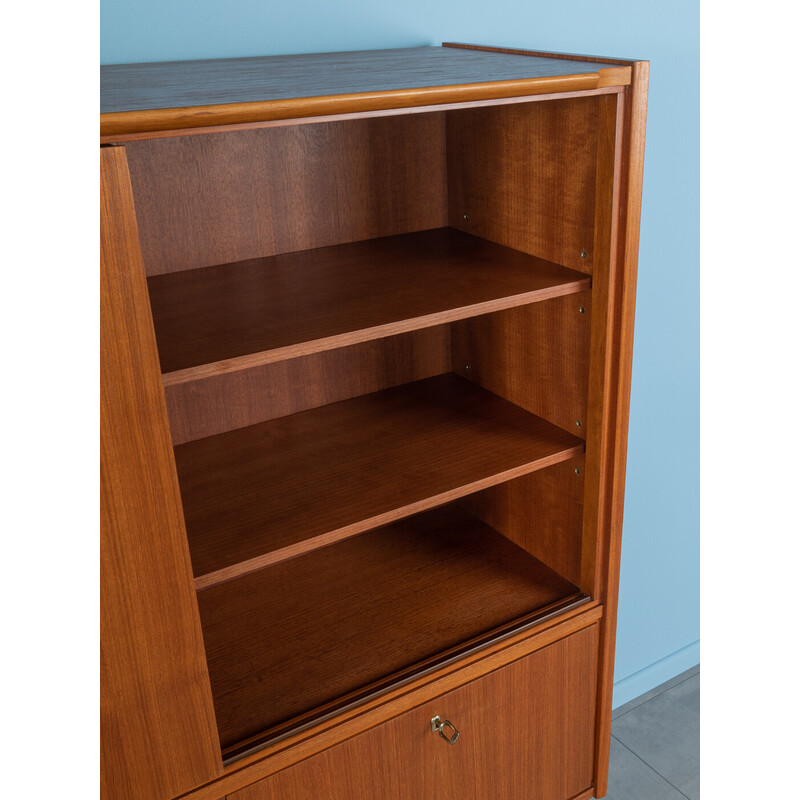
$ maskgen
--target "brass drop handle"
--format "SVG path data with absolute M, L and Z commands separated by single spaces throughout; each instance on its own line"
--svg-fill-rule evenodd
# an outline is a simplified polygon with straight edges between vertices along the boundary
M 436 733 L 450 745 L 454 745 L 459 737 L 459 732 L 449 720 L 442 721 L 438 715 L 435 715 L 431 720 L 431 728 L 432 732 Z M 452 736 L 448 736 L 445 732 L 445 730 L 448 726 L 453 732 Z

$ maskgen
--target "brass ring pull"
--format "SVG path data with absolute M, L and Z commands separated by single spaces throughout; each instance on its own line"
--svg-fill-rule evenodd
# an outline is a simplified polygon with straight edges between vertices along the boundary
M 454 745 L 459 737 L 459 732 L 449 720 L 442 721 L 438 715 L 435 715 L 431 720 L 431 728 L 432 732 L 436 733 L 450 745 Z M 448 736 L 445 732 L 445 728 L 449 727 L 453 732 L 452 736 Z

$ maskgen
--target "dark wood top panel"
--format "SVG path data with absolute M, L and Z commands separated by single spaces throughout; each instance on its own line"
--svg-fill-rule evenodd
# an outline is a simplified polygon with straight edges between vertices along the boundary
M 589 276 L 450 228 L 443 228 L 150 277 L 148 282 L 161 364 L 167 385 L 418 329 L 584 290 L 591 286 Z
M 198 593 L 213 694 L 223 750 L 290 720 L 301 722 L 354 698 L 360 689 L 380 690 L 376 683 L 393 676 L 393 682 L 436 656 L 532 612 L 576 594 L 578 588 L 465 511 L 450 505 L 341 542 L 334 546 Z
M 225 59 L 110 65 L 101 67 L 101 113 L 253 102 L 360 93 L 368 93 L 595 73 L 609 66 L 604 63 L 501 53 L 444 47 L 418 47 L 399 49 Z
M 623 86 L 630 84 L 631 67 L 569 58 L 458 48 L 416 48 L 338 53 L 105 66 L 101 68 L 101 136 L 105 142 L 134 134 L 149 134 L 225 125 L 235 125 L 341 114 L 368 113 L 455 103 L 467 103 Z
M 446 374 L 174 447 L 196 585 L 202 588 L 324 546 L 571 457 L 584 451 L 582 440 L 453 374 Z

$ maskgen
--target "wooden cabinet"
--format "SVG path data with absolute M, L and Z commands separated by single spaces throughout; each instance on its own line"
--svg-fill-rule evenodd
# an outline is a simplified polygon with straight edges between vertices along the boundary
M 417 798 L 439 790 L 467 799 L 531 797 L 554 800 L 603 796 L 606 782 L 648 63 L 450 45 L 434 48 L 103 68 L 101 129 L 102 329 L 102 788 L 107 799 Z M 452 746 L 430 728 L 437 714 L 461 732 Z

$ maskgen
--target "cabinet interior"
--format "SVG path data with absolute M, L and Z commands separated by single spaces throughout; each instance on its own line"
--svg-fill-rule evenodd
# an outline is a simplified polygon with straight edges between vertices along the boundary
M 126 144 L 223 757 L 230 759 L 466 652 L 585 600 L 583 525 L 599 96 L 323 121 L 292 121 L 259 128 L 131 141 Z

